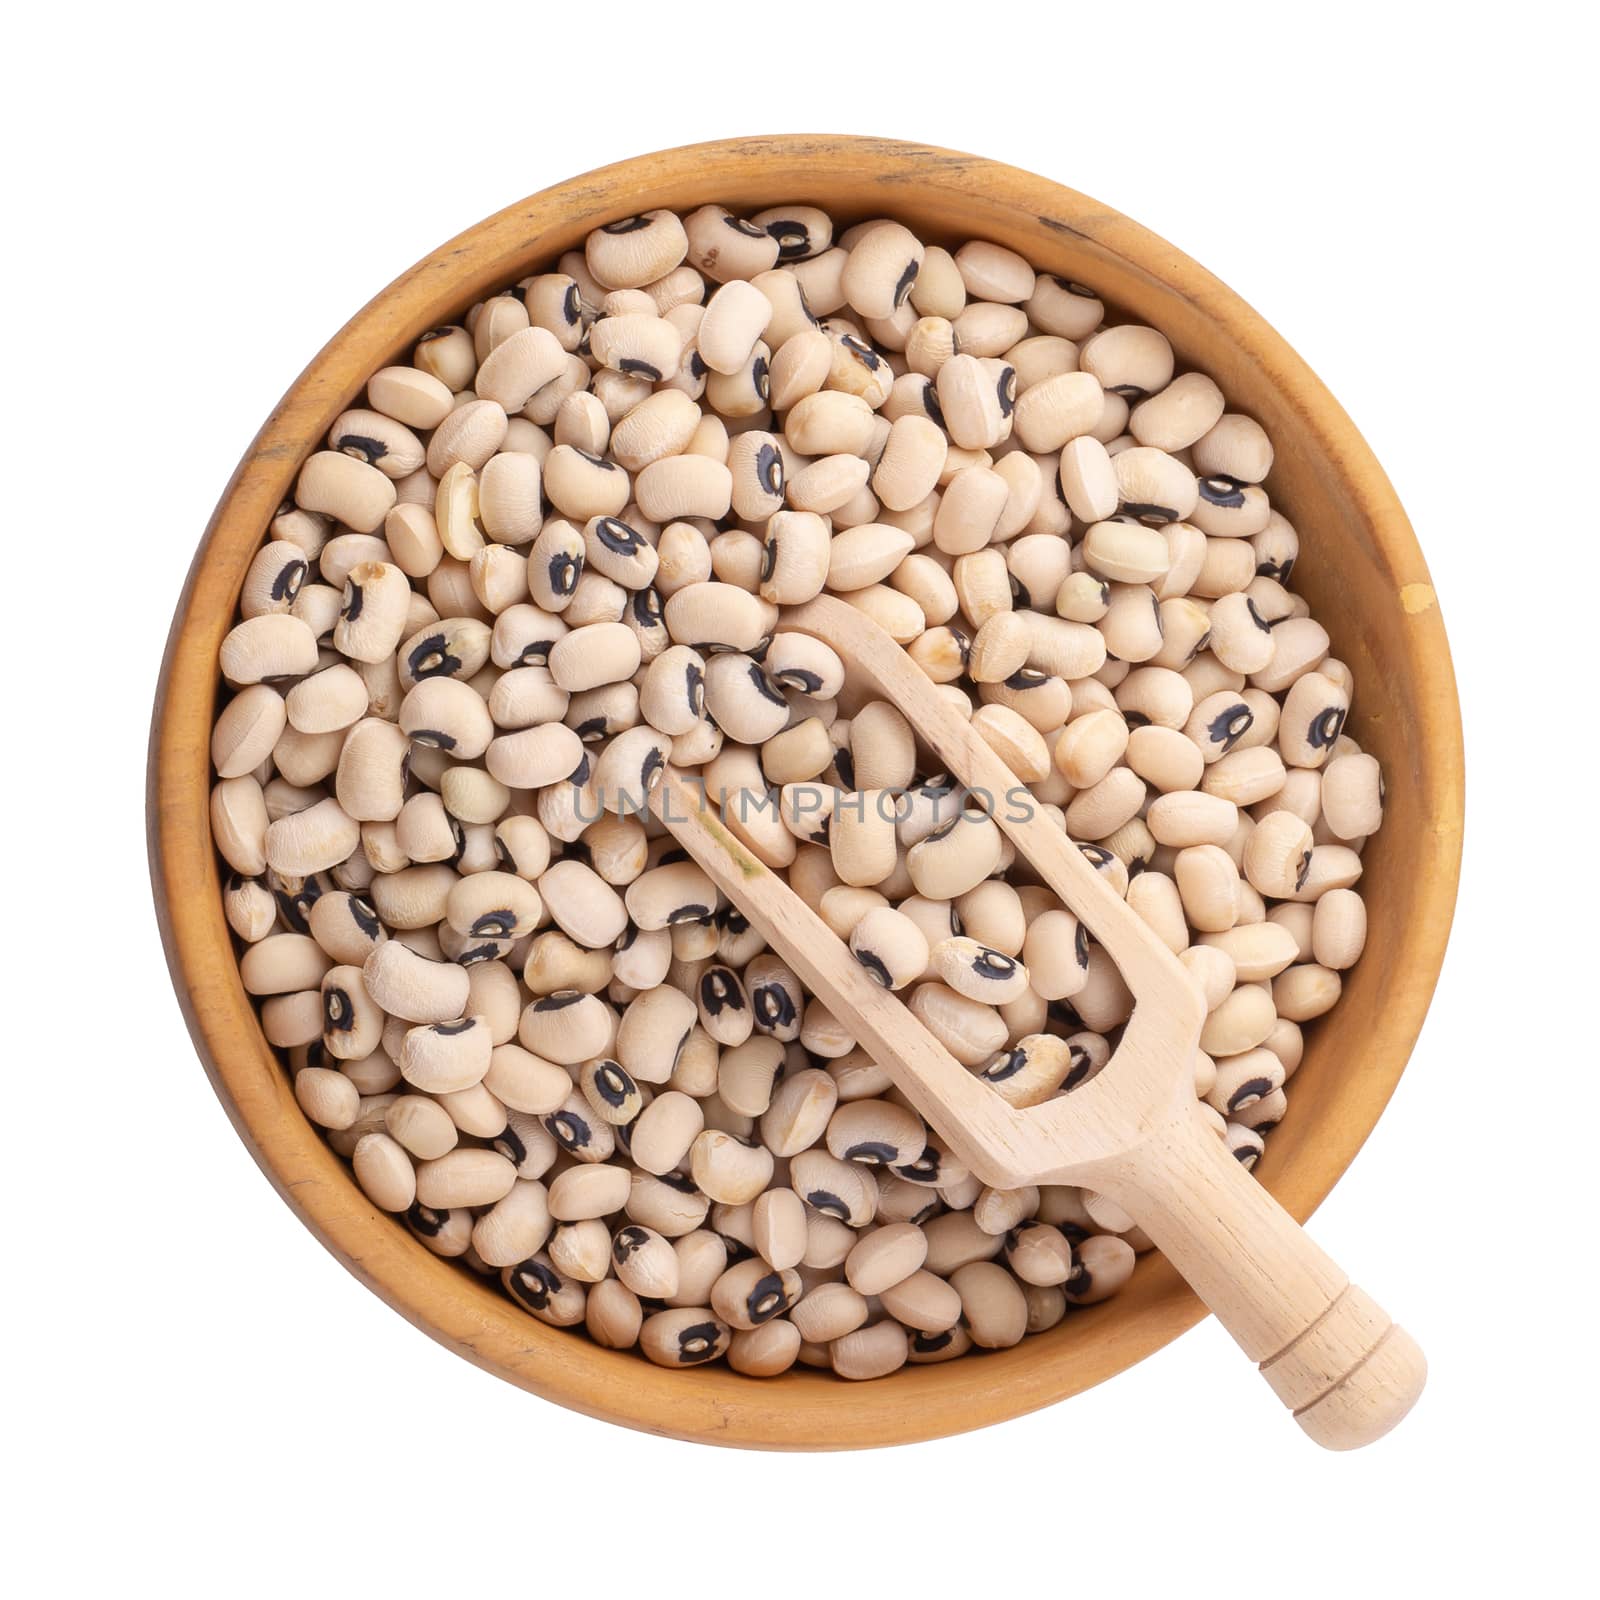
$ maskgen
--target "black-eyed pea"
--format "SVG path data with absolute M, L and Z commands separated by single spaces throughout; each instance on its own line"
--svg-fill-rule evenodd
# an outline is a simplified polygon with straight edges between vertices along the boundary
M 852 953 L 873 979 L 886 989 L 897 990 L 920 978 L 928 968 L 929 950 L 926 938 L 917 922 L 886 904 L 878 904 L 867 910 L 848 931 L 847 938 Z
M 1292 1022 L 1303 1023 L 1322 1015 L 1332 1008 L 1339 998 L 1342 982 L 1339 972 L 1312 962 L 1289 967 L 1271 981 L 1271 998 L 1280 1016 Z
M 1283 702 L 1278 732 L 1278 748 L 1286 763 L 1295 768 L 1317 768 L 1324 764 L 1343 730 L 1350 703 L 1349 691 L 1320 671 L 1308 671 L 1292 684 Z
M 903 353 L 911 374 L 935 379 L 941 366 L 957 352 L 957 336 L 953 324 L 945 318 L 923 316 L 914 321 L 904 335 Z
M 1136 1259 L 1135 1249 L 1124 1240 L 1109 1234 L 1096 1234 L 1084 1240 L 1075 1247 L 1073 1274 L 1062 1287 L 1067 1299 L 1074 1305 L 1091 1305 L 1108 1298 L 1124 1285 L 1132 1274 Z
M 805 1293 L 790 1311 L 790 1319 L 806 1341 L 825 1344 L 844 1337 L 864 1325 L 869 1313 L 867 1299 L 845 1282 L 825 1282 Z
M 990 1261 L 976 1261 L 958 1267 L 950 1276 L 951 1285 L 960 1296 L 964 1319 L 973 1342 L 982 1348 L 1007 1348 L 1019 1342 L 1027 1331 L 1027 1303 L 1019 1284 L 1005 1269 Z
M 956 350 L 990 360 L 999 357 L 1021 339 L 1027 332 L 1026 314 L 1020 308 L 987 301 L 972 301 L 951 321 Z
M 1316 964 L 1337 972 L 1347 970 L 1359 959 L 1366 941 L 1367 917 L 1362 898 L 1351 888 L 1337 888 L 1324 893 L 1315 904 L 1312 929 L 1312 951 Z
M 630 1193 L 630 1175 L 625 1167 L 604 1163 L 591 1163 L 572 1166 L 558 1173 L 549 1184 L 548 1199 L 549 1216 L 558 1222 L 569 1223 L 607 1217 L 622 1210 Z
M 523 1009 L 517 1036 L 522 1047 L 560 1066 L 575 1066 L 583 1062 L 610 1054 L 617 1030 L 616 1019 L 608 1006 L 594 995 L 571 990 L 559 990 L 535 999 Z
M 933 975 L 961 995 L 994 1006 L 1004 1005 L 1020 997 L 1029 988 L 1029 972 L 1025 965 L 1014 957 L 967 937 L 953 937 L 944 940 L 930 951 L 929 966 Z
M 583 1284 L 561 1274 L 546 1254 L 540 1253 L 520 1263 L 503 1269 L 501 1275 L 502 1284 L 515 1302 L 539 1320 L 558 1327 L 575 1326 L 584 1320 L 586 1292 Z
M 1055 1288 L 1068 1282 L 1074 1270 L 1072 1244 L 1060 1228 L 1044 1222 L 1023 1222 L 1008 1232 L 1003 1243 L 1006 1260 L 1012 1272 L 1025 1285 L 1041 1288 Z
M 659 279 L 682 263 L 689 252 L 689 242 L 684 223 L 670 210 L 655 210 L 602 225 L 586 237 L 582 259 L 595 281 L 605 289 L 638 288 Z
M 734 1046 L 744 1043 L 750 1036 L 753 1028 L 753 1018 L 747 993 L 740 975 L 731 968 L 714 962 L 700 973 L 694 985 L 700 1024 L 719 1045 Z M 714 948 L 716 933 L 711 929 L 711 942 Z M 682 924 L 676 932 L 694 925 Z
M 1188 518 L 1210 537 L 1247 541 L 1265 529 L 1271 517 L 1270 501 L 1265 491 L 1253 484 L 1244 484 L 1226 475 L 1206 475 L 1197 480 L 1198 499 Z
M 784 1069 L 786 1051 L 782 1042 L 768 1035 L 757 1035 L 722 1052 L 717 1077 L 717 1093 L 727 1108 L 741 1115 L 756 1118 L 764 1115 L 771 1103 L 774 1089 Z
M 408 1212 L 416 1200 L 416 1177 L 411 1158 L 397 1142 L 382 1132 L 365 1133 L 356 1143 L 350 1157 L 357 1181 L 368 1198 L 381 1210 L 396 1213 Z
M 775 1089 L 771 1103 L 760 1119 L 760 1131 L 763 1142 L 779 1160 L 795 1157 L 815 1146 L 823 1137 L 838 1101 L 838 1087 L 828 1073 L 815 1068 L 788 1073 Z M 791 1166 L 791 1184 L 800 1192 Z
M 1236 888 L 1238 873 L 1231 858 L 1219 845 L 1207 844 L 1179 849 L 1174 862 L 1173 875 L 1186 919 L 1198 932 L 1216 934 L 1234 928 L 1237 912 Z
M 552 1220 L 544 1185 L 537 1181 L 518 1180 L 507 1194 L 476 1219 L 472 1229 L 472 1247 L 485 1265 L 494 1268 L 507 1268 L 525 1260 L 545 1246 L 551 1235 Z
M 751 652 L 768 636 L 777 617 L 776 604 L 726 584 L 700 582 L 687 585 L 669 597 L 665 605 L 665 622 L 673 640 L 702 650 L 711 649 Z
M 884 1377 L 905 1365 L 910 1349 L 910 1341 L 906 1329 L 896 1320 L 885 1319 L 854 1330 L 830 1342 L 829 1355 L 832 1370 L 837 1376 L 851 1380 L 869 1380 Z
M 788 1320 L 780 1318 L 763 1323 L 755 1328 L 734 1332 L 727 1353 L 729 1365 L 744 1376 L 771 1377 L 786 1371 L 794 1364 L 802 1344 L 800 1331 Z
M 1208 1015 L 1200 1037 L 1201 1048 L 1214 1057 L 1219 1058 L 1241 1054 L 1261 1044 L 1276 1021 L 1273 995 L 1265 985 L 1246 984 L 1238 987 Z
M 735 1205 L 747 1205 L 766 1188 L 772 1177 L 773 1156 L 770 1150 L 754 1141 L 715 1128 L 707 1128 L 695 1138 L 689 1153 L 689 1166 L 697 1187 L 714 1202 Z
M 999 867 L 1002 853 L 1000 832 L 992 818 L 975 812 L 964 812 L 932 832 L 907 852 L 907 866 L 917 893 L 928 899 L 953 900 L 974 888 Z
M 827 1149 L 836 1160 L 870 1166 L 897 1166 L 916 1159 L 927 1146 L 927 1132 L 919 1115 L 887 1099 L 861 1098 L 845 1100 L 832 1114 L 826 1132 Z
M 799 1265 L 805 1253 L 807 1240 L 805 1204 L 794 1190 L 786 1187 L 768 1188 L 753 1203 L 751 1223 L 753 1243 L 763 1261 L 776 1271 L 783 1271 Z
M 967 998 L 940 982 L 924 982 L 913 991 L 909 1003 L 911 1011 L 960 1062 L 969 1067 L 977 1067 L 990 1060 L 1005 1043 L 1008 1030 L 1002 1017 L 991 1007 Z
M 837 1087 L 839 1100 L 842 1104 L 894 1095 L 893 1083 L 888 1073 L 863 1050 L 857 1046 L 829 1060 L 827 1071 Z
M 1135 728 L 1129 738 L 1126 753 L 1127 765 L 1161 794 L 1191 790 L 1197 787 L 1204 773 L 1204 759 L 1198 746 L 1178 730 L 1152 725 Z
M 585 1327 L 591 1338 L 603 1348 L 621 1350 L 631 1349 L 637 1344 L 643 1318 L 639 1297 L 617 1279 L 605 1279 L 594 1284 L 589 1290 L 585 1310 Z
M 1225 799 L 1238 806 L 1251 806 L 1278 793 L 1285 781 L 1286 770 L 1277 749 L 1265 747 L 1237 748 L 1208 767 L 1201 783 L 1201 790 L 1206 794 Z
M 735 1264 L 722 1273 L 712 1287 L 710 1299 L 713 1310 L 735 1330 L 747 1331 L 767 1323 L 787 1312 L 803 1293 L 801 1276 L 792 1269 L 776 1269 L 758 1255 Z
M 277 903 L 272 893 L 260 879 L 230 873 L 224 884 L 224 905 L 225 915 L 231 929 L 242 940 L 252 945 L 272 934 L 277 924 Z
M 330 1068 L 308 1067 L 295 1074 L 294 1089 L 296 1101 L 309 1120 L 321 1127 L 334 1130 L 349 1129 L 355 1122 L 359 1112 L 360 1095 L 355 1085 L 339 1071 Z
M 1217 1062 L 1214 1080 L 1203 1099 L 1228 1120 L 1281 1088 L 1284 1080 L 1283 1064 L 1273 1052 L 1259 1046 Z
M 1259 822 L 1245 845 L 1243 867 L 1246 879 L 1260 893 L 1271 898 L 1288 899 L 1306 882 L 1313 846 L 1312 830 L 1300 817 L 1289 811 L 1279 811 L 1270 814 Z

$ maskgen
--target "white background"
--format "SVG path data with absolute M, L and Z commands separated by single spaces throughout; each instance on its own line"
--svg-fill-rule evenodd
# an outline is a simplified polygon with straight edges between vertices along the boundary
M 17 1594 L 84 1594 L 136 1584 L 174 1595 L 548 1589 L 676 1594 L 1183 1592 L 1190 1594 L 1575 1592 L 1593 1482 L 1593 960 L 1595 397 L 1592 151 L 1578 7 L 880 6 L 53 7 L 7 41 L 4 395 L 6 584 L 4 1206 L 7 1257 L 5 1562 Z M 1035 169 L 1127 211 L 1220 274 L 1294 343 L 1363 427 L 1419 529 L 1455 647 L 1469 747 L 1469 844 L 1454 940 L 1428 1026 L 1390 1111 L 1313 1226 L 1318 1239 L 1415 1332 L 1432 1359 L 1431 1387 L 1408 1423 L 1372 1450 L 1336 1458 L 1305 1442 L 1213 1322 L 1093 1393 L 1000 1428 L 898 1452 L 811 1459 L 726 1453 L 625 1433 L 514 1392 L 415 1333 L 317 1248 L 248 1160 L 205 1082 L 172 999 L 148 898 L 141 811 L 149 704 L 170 612 L 206 516 L 252 432 L 308 357 L 370 294 L 447 237 L 520 196 L 609 159 L 704 138 L 781 131 L 879 132 L 970 150 Z

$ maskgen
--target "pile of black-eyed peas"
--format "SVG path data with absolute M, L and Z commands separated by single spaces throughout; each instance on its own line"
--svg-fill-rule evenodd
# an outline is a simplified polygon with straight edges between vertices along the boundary
M 495 1277 L 530 1315 L 673 1367 L 720 1359 L 753 1376 L 805 1363 L 858 1379 L 1016 1342 L 1120 1288 L 1149 1242 L 1103 1197 L 1065 1186 L 1000 1192 L 980 1185 L 646 808 L 666 762 L 699 778 L 731 827 L 957 1058 L 1018 1107 L 1070 1092 L 1108 1061 L 1132 1002 L 1118 974 L 1073 915 L 1021 872 L 987 805 L 936 770 L 899 709 L 864 695 L 827 642 L 785 626 L 785 609 L 828 592 L 863 610 L 893 636 L 1182 962 L 1210 1007 L 1194 1072 L 1199 1112 L 1246 1165 L 1283 1114 L 1306 1023 L 1332 1008 L 1365 940 L 1361 848 L 1382 820 L 1379 766 L 1344 731 L 1352 676 L 1290 585 L 1299 540 L 1264 490 L 1273 445 L 1204 373 L 1181 371 L 1159 330 L 1110 320 L 1098 297 L 982 240 L 947 251 L 882 218 L 839 230 L 822 210 L 798 204 L 738 217 L 716 206 L 628 218 L 417 343 L 410 364 L 380 370 L 307 461 L 251 566 L 219 662 L 227 693 L 214 733 L 211 816 L 242 973 L 305 1113 L 350 1163 L 363 1192 L 435 1252 Z

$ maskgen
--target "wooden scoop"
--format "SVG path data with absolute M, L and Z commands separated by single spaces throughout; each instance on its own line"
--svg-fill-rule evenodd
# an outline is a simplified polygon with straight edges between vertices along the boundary
M 994 816 L 1021 856 L 1104 945 L 1136 1001 L 1119 1046 L 1101 1072 L 1069 1094 L 1028 1109 L 1015 1109 L 950 1054 L 895 996 L 879 986 L 801 899 L 732 835 L 694 783 L 669 767 L 651 806 L 680 843 L 913 1103 L 959 1159 L 991 1187 L 1074 1184 L 1111 1198 L 1155 1242 L 1253 1360 L 1307 1434 L 1328 1449 L 1350 1449 L 1376 1440 L 1406 1415 L 1425 1382 L 1426 1362 L 1416 1343 L 1333 1263 L 1237 1161 L 1198 1113 L 1192 1066 L 1206 1007 L 1181 964 L 1057 826 L 1035 812 L 1000 802 L 1020 782 L 971 728 L 944 704 L 932 683 L 879 626 L 845 602 L 824 596 L 785 614 L 783 625 L 821 638 L 839 654 L 850 674 L 900 710 L 958 783 L 995 797 Z

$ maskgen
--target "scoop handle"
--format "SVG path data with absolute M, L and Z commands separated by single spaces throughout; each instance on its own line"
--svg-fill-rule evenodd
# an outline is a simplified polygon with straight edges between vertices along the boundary
M 1163 1252 L 1244 1350 L 1308 1436 L 1330 1450 L 1350 1450 L 1375 1441 L 1401 1421 L 1419 1396 L 1426 1378 L 1426 1360 L 1414 1340 L 1331 1260 L 1238 1161 L 1192 1105 L 1179 1108 L 1169 1124 L 1149 1140 L 1123 1153 L 1105 1172 L 1080 1179 L 1120 1205 Z

